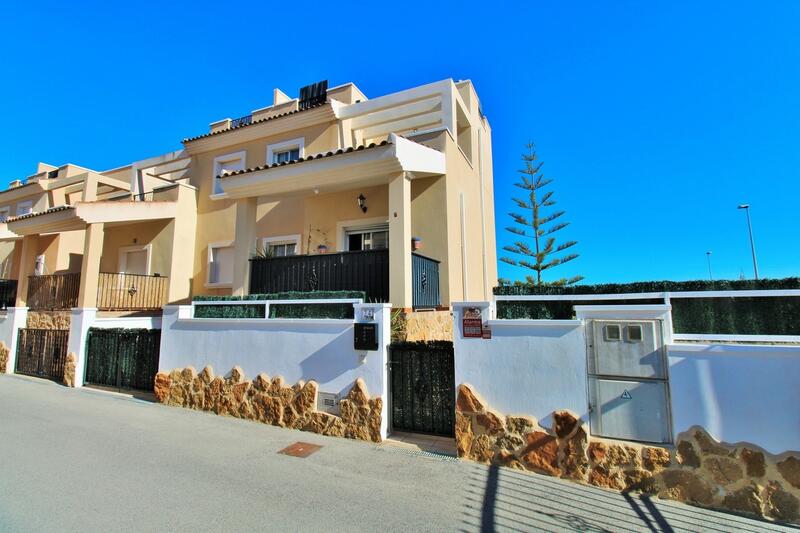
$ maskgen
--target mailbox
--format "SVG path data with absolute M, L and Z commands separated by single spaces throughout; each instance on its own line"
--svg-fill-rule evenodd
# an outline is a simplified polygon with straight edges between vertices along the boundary
M 354 349 L 358 351 L 377 351 L 379 348 L 378 343 L 377 324 L 373 323 L 356 323 L 354 329 Z

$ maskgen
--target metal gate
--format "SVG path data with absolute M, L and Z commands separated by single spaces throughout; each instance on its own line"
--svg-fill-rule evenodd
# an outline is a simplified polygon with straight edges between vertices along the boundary
M 19 332 L 17 354 L 15 369 L 16 373 L 58 380 L 63 380 L 65 359 L 67 354 L 69 330 L 38 329 L 32 328 L 21 328 Z
M 454 436 L 455 387 L 454 382 L 454 355 L 452 342 L 435 341 L 433 342 L 419 342 L 397 343 L 390 345 L 389 351 L 391 428 L 397 430 L 425 433 L 446 436 Z
M 155 329 L 89 328 L 87 342 L 86 383 L 124 389 L 153 390 L 154 378 L 158 368 L 161 330 Z

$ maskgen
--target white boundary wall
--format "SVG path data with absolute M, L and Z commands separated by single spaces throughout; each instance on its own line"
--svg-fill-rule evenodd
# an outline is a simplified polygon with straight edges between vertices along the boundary
M 6 314 L 0 317 L 0 341 L 4 342 L 9 349 L 9 353 L 6 370 L 8 374 L 14 373 L 16 362 L 17 345 L 19 334 L 19 329 L 26 327 L 28 307 L 11 307 L 6 310 Z
M 718 439 L 729 443 L 746 442 L 758 445 L 770 452 L 800 451 L 800 346 L 736 345 L 714 344 L 673 344 L 668 346 L 673 425 L 677 434 L 695 425 L 701 426 Z
M 217 375 L 227 375 L 235 365 L 241 367 L 249 381 L 261 373 L 266 373 L 269 377 L 282 376 L 288 386 L 300 381 L 316 380 L 320 391 L 347 395 L 357 378 L 363 378 L 371 397 L 382 396 L 384 408 L 382 433 L 385 438 L 388 420 L 387 355 L 390 338 L 390 304 L 355 304 L 357 319 L 222 319 L 192 318 L 192 306 L 166 306 L 163 315 L 159 370 L 165 372 L 190 366 L 199 371 L 209 364 Z M 361 318 L 365 309 L 373 313 L 378 332 L 379 351 L 354 351 L 354 323 L 360 321 L 371 322 Z
M 596 318 L 629 319 L 660 319 L 665 321 L 673 438 L 696 425 L 701 426 L 717 439 L 728 443 L 747 442 L 759 446 L 772 453 L 800 450 L 800 345 L 775 346 L 761 344 L 675 343 L 672 339 L 669 305 L 591 306 L 576 306 L 577 320 L 493 320 L 494 310 L 490 302 L 454 302 L 455 384 L 471 384 L 477 393 L 485 398 L 490 407 L 505 415 L 524 414 L 534 416 L 546 426 L 550 425 L 549 415 L 556 409 L 570 409 L 586 420 L 588 403 L 586 350 L 584 321 Z M 492 340 L 462 337 L 461 319 L 465 307 L 481 308 L 483 321 L 491 327 Z M 752 336 L 744 336 L 744 341 L 752 340 Z
M 492 332 L 492 339 L 463 338 L 461 325 L 462 313 L 466 307 L 477 307 L 482 309 L 484 317 L 488 317 L 489 302 L 454 303 L 455 385 L 470 384 L 476 393 L 485 398 L 491 408 L 505 415 L 531 415 L 546 426 L 550 424 L 550 416 L 554 410 L 569 409 L 588 422 L 588 400 L 584 328 L 581 320 L 487 320 Z

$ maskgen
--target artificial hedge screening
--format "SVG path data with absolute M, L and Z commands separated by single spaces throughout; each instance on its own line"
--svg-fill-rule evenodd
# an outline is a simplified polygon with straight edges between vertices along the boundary
M 736 297 L 682 298 L 671 296 L 673 326 L 676 333 L 748 334 L 775 335 L 800 335 L 800 297 Z M 671 281 L 640 282 L 623 284 L 582 285 L 565 287 L 518 285 L 495 287 L 494 295 L 570 295 L 617 294 L 659 292 L 743 290 L 800 289 L 800 277 L 779 279 L 698 281 L 675 282 Z M 497 317 L 503 319 L 565 319 L 574 318 L 574 305 L 625 305 L 663 303 L 661 299 L 647 300 L 591 301 L 549 301 L 529 302 L 497 301 Z
M 197 302 L 202 301 L 230 301 L 232 305 L 195 306 L 195 318 L 264 318 L 265 313 L 264 304 L 257 304 L 235 303 L 257 300 L 297 300 L 320 299 L 360 299 L 365 300 L 365 293 L 361 291 L 315 291 L 307 292 L 292 291 L 268 294 L 253 294 L 242 296 L 196 296 L 193 300 Z M 352 304 L 310 304 L 295 303 L 270 305 L 270 318 L 301 318 L 310 319 L 315 318 L 350 319 L 354 317 L 354 310 Z

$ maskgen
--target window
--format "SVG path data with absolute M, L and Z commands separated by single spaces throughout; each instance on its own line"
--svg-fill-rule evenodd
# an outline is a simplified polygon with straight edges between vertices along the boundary
M 299 159 L 299 148 L 296 148 L 277 152 L 273 152 L 273 158 L 272 163 L 282 163 L 291 161 Z
M 628 342 L 642 342 L 643 337 L 642 332 L 642 325 L 629 325 L 626 327 L 627 333 L 627 338 Z
M 387 249 L 389 244 L 389 236 L 388 227 L 383 226 L 367 228 L 360 229 L 346 230 L 346 242 L 348 251 L 374 250 L 383 249 Z
M 0 222 L 5 222 L 10 215 L 10 208 L 8 207 L 3 207 L 1 208 L 0 209 Z
M 218 177 L 232 172 L 245 169 L 246 157 L 246 152 L 244 151 L 218 156 L 214 158 L 214 190 L 213 194 L 220 194 L 224 192 L 220 184 Z
M 304 146 L 304 138 L 298 138 L 287 141 L 268 145 L 266 160 L 267 164 L 277 164 L 296 160 L 303 156 Z
M 234 246 L 230 243 L 209 244 L 208 285 L 213 286 L 229 286 L 233 280 Z
M 32 201 L 27 201 L 23 202 L 18 202 L 17 207 L 16 216 L 19 216 L 31 213 L 32 211 Z
M 262 248 L 267 252 L 269 256 L 278 257 L 297 255 L 300 249 L 300 235 L 286 235 L 288 236 L 267 237 L 262 240 Z
M 609 324 L 604 327 L 604 337 L 606 341 L 621 341 L 621 330 L 620 325 L 616 324 Z

